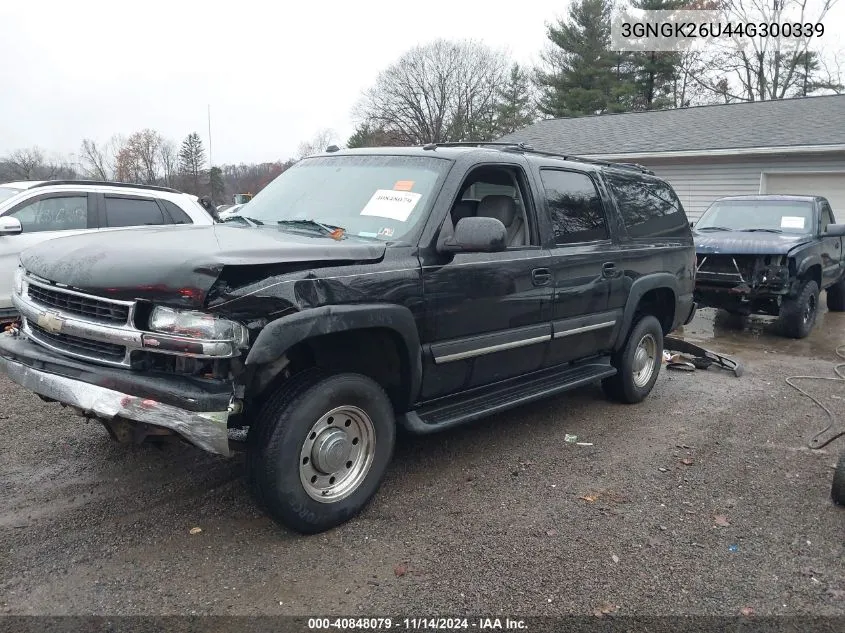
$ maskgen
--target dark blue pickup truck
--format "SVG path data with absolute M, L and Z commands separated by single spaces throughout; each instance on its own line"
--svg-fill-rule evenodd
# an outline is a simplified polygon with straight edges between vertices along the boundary
M 713 203 L 694 226 L 697 261 L 695 295 L 698 306 L 721 308 L 736 314 L 765 314 L 780 317 L 785 335 L 801 339 L 809 334 L 816 320 L 820 290 L 827 290 L 827 307 L 833 311 L 845 311 L 845 258 L 843 246 L 845 224 L 837 224 L 829 203 L 824 197 L 788 195 L 727 196 Z

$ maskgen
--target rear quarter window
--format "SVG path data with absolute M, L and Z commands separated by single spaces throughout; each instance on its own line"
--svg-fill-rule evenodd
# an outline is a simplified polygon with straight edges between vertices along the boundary
M 604 176 L 610 190 L 616 201 L 621 216 L 630 237 L 635 238 L 664 237 L 685 237 L 690 235 L 689 222 L 680 201 L 671 186 L 659 179 L 646 177 L 640 174 L 605 171 Z
M 191 224 L 193 223 L 189 215 L 177 205 L 167 200 L 161 199 L 160 202 L 164 205 L 165 209 L 172 220 L 174 224 Z
M 149 225 L 159 225 L 167 223 L 156 201 L 151 199 L 105 196 L 105 204 L 107 223 L 107 227 L 127 227 Z

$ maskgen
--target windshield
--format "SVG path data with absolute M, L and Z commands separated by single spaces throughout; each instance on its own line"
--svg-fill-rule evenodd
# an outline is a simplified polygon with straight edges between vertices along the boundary
M 699 231 L 707 229 L 729 230 L 736 231 L 759 230 L 779 233 L 803 235 L 812 232 L 813 204 L 809 202 L 789 200 L 730 200 L 715 202 L 703 215 L 694 228 Z
M 308 158 L 299 162 L 278 177 L 238 211 L 265 226 L 284 226 L 287 230 L 320 231 L 318 224 L 330 227 L 342 227 L 347 235 L 391 241 L 398 240 L 408 233 L 425 217 L 426 211 L 437 192 L 437 183 L 449 168 L 450 162 L 442 159 L 414 156 L 357 155 Z
M 23 190 L 20 189 L 10 188 L 6 187 L 0 187 L 0 203 L 18 194 Z

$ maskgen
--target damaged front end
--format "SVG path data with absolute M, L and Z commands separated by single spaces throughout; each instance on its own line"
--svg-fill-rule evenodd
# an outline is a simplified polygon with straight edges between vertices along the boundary
M 14 302 L 22 321 L 0 336 L 0 369 L 12 380 L 48 401 L 59 402 L 85 417 L 101 421 L 115 440 L 139 442 L 150 436 L 177 436 L 206 451 L 229 456 L 228 428 L 243 408 L 243 387 L 237 384 L 237 377 L 243 372 L 242 353 L 249 345 L 249 332 L 241 324 L 204 313 L 158 306 L 148 302 L 105 299 L 60 286 L 19 269 L 15 279 Z
M 783 297 L 790 294 L 796 274 L 794 261 L 785 255 L 762 255 L 699 254 L 697 258 L 695 294 L 696 301 L 703 307 L 723 308 L 729 311 L 744 314 L 759 313 L 777 316 Z

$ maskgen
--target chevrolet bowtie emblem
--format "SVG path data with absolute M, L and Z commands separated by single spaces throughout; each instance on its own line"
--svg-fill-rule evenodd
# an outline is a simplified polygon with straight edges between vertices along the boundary
M 47 312 L 38 317 L 37 322 L 38 326 L 50 333 L 58 333 L 62 330 L 63 324 L 63 320 L 58 315 Z

